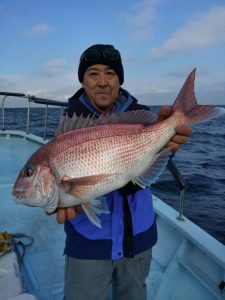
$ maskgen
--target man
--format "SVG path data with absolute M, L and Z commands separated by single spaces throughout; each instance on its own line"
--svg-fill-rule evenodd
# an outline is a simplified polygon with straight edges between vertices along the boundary
M 65 209 L 60 207 L 57 211 L 57 219 L 59 223 L 65 223 L 66 240 L 65 253 L 66 257 L 65 272 L 65 300 L 90 300 L 95 299 L 104 300 L 108 298 L 109 289 L 112 283 L 112 296 L 114 300 L 142 300 L 147 299 L 147 292 L 145 280 L 148 275 L 151 261 L 151 250 L 157 240 L 157 229 L 153 210 L 151 193 L 148 188 L 143 189 L 131 182 L 122 188 L 105 195 L 110 213 L 100 215 L 102 228 L 98 228 L 90 223 L 80 206 Z M 66 113 L 70 116 L 74 114 L 87 116 L 91 114 L 96 117 L 112 112 L 120 114 L 129 110 L 149 109 L 148 107 L 137 103 L 137 100 L 121 87 L 124 81 L 123 67 L 119 51 L 110 45 L 97 44 L 87 48 L 81 56 L 78 71 L 78 76 L 82 86 L 69 100 Z M 177 133 L 168 145 L 178 149 L 180 144 L 185 143 L 192 130 L 186 127 L 176 129 Z M 170 113 L 169 107 L 163 107 L 159 114 L 159 120 L 167 117 Z

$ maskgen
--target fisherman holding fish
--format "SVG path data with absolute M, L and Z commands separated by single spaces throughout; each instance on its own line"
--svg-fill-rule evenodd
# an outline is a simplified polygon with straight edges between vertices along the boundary
M 19 203 L 34 206 L 42 206 L 48 214 L 57 211 L 57 223 L 65 223 L 66 242 L 65 249 L 65 300 L 107 300 L 111 286 L 113 300 L 147 300 L 147 290 L 145 281 L 149 273 L 152 253 L 152 247 L 157 243 L 157 232 L 155 216 L 153 209 L 152 196 L 149 186 L 155 181 L 165 168 L 172 153 L 178 149 L 180 145 L 186 142 L 192 131 L 189 126 L 223 114 L 225 109 L 202 105 L 198 105 L 194 93 L 195 69 L 190 73 L 172 107 L 162 107 L 157 118 L 152 114 L 147 106 L 141 104 L 127 91 L 121 87 L 124 81 L 124 73 L 120 52 L 111 45 L 96 44 L 86 49 L 81 56 L 78 69 L 78 77 L 82 87 L 69 99 L 66 111 L 59 123 L 57 136 L 41 147 L 30 157 L 20 173 L 14 185 L 13 194 Z
M 147 293 L 145 281 L 149 271 L 151 259 L 151 250 L 157 240 L 157 232 L 152 203 L 152 196 L 149 188 L 142 189 L 139 185 L 129 182 L 125 186 L 106 195 L 107 203 L 110 214 L 100 214 L 101 228 L 92 225 L 84 213 L 79 214 L 81 207 L 67 208 L 57 208 L 57 218 L 59 223 L 65 223 L 66 241 L 65 253 L 66 257 L 65 278 L 65 299 L 69 300 L 106 299 L 109 292 L 110 285 L 112 284 L 113 300 L 141 300 L 147 299 Z M 120 115 L 126 111 L 141 110 L 149 110 L 149 107 L 139 104 L 136 99 L 120 86 L 124 83 L 124 73 L 120 53 L 113 46 L 97 44 L 90 47 L 81 55 L 78 71 L 78 76 L 82 86 L 69 100 L 68 104 L 67 113 L 71 118 L 73 114 L 87 116 L 91 114 L 97 117 L 103 114 L 114 112 Z M 167 145 L 177 150 L 180 144 L 185 143 L 191 132 L 191 128 L 186 126 L 177 127 L 177 133 Z M 163 107 L 160 112 L 159 119 L 164 119 L 170 115 L 170 107 Z

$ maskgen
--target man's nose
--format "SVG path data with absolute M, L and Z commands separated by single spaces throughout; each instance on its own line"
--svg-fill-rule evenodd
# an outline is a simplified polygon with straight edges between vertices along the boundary
M 104 74 L 100 74 L 99 81 L 99 86 L 106 86 L 107 84 L 107 80 L 105 75 Z

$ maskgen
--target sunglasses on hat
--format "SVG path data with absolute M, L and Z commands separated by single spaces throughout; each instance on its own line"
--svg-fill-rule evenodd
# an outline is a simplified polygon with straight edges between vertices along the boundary
M 81 62 L 84 58 L 85 61 L 95 61 L 100 59 L 102 55 L 106 60 L 110 60 L 112 61 L 117 60 L 120 58 L 120 54 L 119 51 L 113 48 L 107 48 L 100 51 L 101 50 L 96 49 L 92 48 L 94 49 L 90 49 L 84 52 L 80 59 Z

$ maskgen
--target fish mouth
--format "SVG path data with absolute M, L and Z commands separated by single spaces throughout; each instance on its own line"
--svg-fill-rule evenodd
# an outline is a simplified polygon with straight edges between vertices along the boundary
M 12 195 L 13 195 L 15 201 L 21 203 L 27 200 L 26 196 L 25 198 L 25 193 L 20 192 L 16 192 L 14 191 Z
M 40 207 L 44 208 L 47 213 L 51 213 L 55 211 L 58 205 L 59 198 L 58 197 L 58 190 L 56 185 L 48 192 L 44 191 L 43 184 L 40 185 L 41 189 L 40 191 L 36 186 L 36 190 L 32 190 L 32 192 L 27 193 L 27 191 L 23 189 L 19 188 L 13 190 L 12 194 L 16 203 L 20 204 L 23 204 L 27 206 L 34 207 Z
M 15 190 L 14 188 L 12 194 L 15 198 L 15 199 L 19 200 L 28 199 L 32 198 L 32 193 L 33 191 L 28 193 L 26 189 L 19 188 L 15 188 Z
M 30 207 L 38 207 L 38 205 L 32 204 L 30 203 L 28 198 L 26 198 L 24 194 L 22 194 L 18 196 L 14 196 L 14 198 L 15 202 L 19 204 L 23 204 Z
M 32 195 L 26 194 L 26 192 L 21 190 L 16 190 L 18 191 L 13 191 L 12 195 L 16 203 L 25 205 L 31 207 L 42 207 L 46 206 L 40 201 L 40 202 L 37 201 L 37 197 L 33 197 Z

